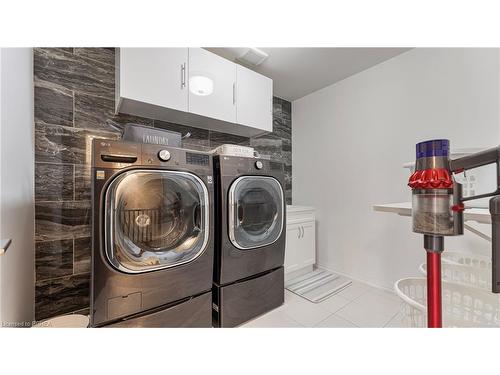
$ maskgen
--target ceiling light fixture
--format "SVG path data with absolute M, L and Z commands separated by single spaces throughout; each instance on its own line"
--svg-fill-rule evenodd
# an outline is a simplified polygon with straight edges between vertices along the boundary
M 207 96 L 212 94 L 214 89 L 214 84 L 213 80 L 208 77 L 201 75 L 195 75 L 189 78 L 189 89 L 194 95 L 203 96 Z

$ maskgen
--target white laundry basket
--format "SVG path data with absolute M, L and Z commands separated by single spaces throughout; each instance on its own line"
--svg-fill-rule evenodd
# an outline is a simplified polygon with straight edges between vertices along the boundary
M 444 281 L 451 282 L 484 290 L 491 291 L 492 287 L 492 276 L 491 269 L 484 268 L 468 265 L 443 262 L 441 267 L 442 279 Z M 419 268 L 421 273 L 425 276 L 427 274 L 426 269 L 426 263 L 422 263 Z
M 442 279 L 446 281 L 490 291 L 492 288 L 492 283 L 491 278 L 492 274 L 491 270 L 492 264 L 490 258 L 485 256 L 455 252 L 449 252 L 445 251 L 442 255 Z M 426 276 L 426 264 L 424 263 L 420 265 L 420 271 Z
M 459 264 L 473 267 L 479 269 L 485 269 L 491 271 L 492 265 L 490 257 L 480 255 L 446 251 L 442 253 L 441 259 L 443 263 L 455 264 Z
M 500 298 L 488 292 L 466 286 L 453 283 L 442 282 L 443 316 L 443 327 L 500 327 Z M 405 278 L 398 280 L 395 284 L 395 291 L 402 300 L 402 322 L 409 327 L 427 327 L 426 295 L 427 287 L 426 278 Z

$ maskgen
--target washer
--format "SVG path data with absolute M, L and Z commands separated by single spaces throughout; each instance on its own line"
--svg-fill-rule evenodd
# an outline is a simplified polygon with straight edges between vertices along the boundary
M 214 232 L 213 227 L 213 172 L 212 157 L 206 153 L 156 145 L 94 139 L 92 156 L 93 218 L 91 305 L 91 326 L 146 327 L 210 327 L 212 323 L 212 287 Z
M 216 185 L 216 232 L 213 301 L 213 309 L 214 327 L 233 327 L 279 306 L 284 303 L 284 272 L 283 268 L 285 251 L 285 202 L 283 189 L 284 183 L 283 164 L 263 159 L 220 155 L 215 155 L 214 160 L 214 169 Z

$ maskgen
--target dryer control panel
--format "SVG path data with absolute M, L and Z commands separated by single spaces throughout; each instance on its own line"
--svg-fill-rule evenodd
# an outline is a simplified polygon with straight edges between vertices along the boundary
M 133 143 L 121 142 L 103 139 L 93 139 L 93 157 L 92 166 L 102 168 L 124 168 L 136 164 L 141 164 L 142 161 L 141 156 L 141 145 Z
M 201 176 L 212 174 L 212 158 L 210 154 L 205 152 L 152 144 L 144 144 L 112 140 L 100 139 L 93 139 L 93 162 L 92 166 L 95 168 L 102 168 L 121 169 L 133 166 L 149 167 L 157 167 L 172 168 L 178 170 L 189 170 L 196 173 Z

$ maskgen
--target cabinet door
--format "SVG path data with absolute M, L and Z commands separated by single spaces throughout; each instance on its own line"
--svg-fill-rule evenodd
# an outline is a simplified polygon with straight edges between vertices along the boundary
M 286 242 L 285 257 L 285 273 L 293 272 L 314 264 L 315 262 L 315 221 L 309 221 L 307 222 L 303 222 L 291 224 L 287 224 Z
M 236 64 L 212 53 L 200 48 L 189 48 L 189 72 L 188 76 L 189 98 L 189 112 L 229 122 L 236 122 L 235 83 L 236 85 Z
M 307 222 L 302 224 L 301 248 L 302 250 L 301 263 L 303 267 L 314 264 L 316 256 L 315 251 L 315 221 Z
M 297 224 L 287 224 L 286 231 L 285 263 L 284 263 L 285 273 L 293 272 L 300 269 L 302 264 L 301 253 L 301 225 Z
M 183 111 L 188 111 L 188 91 L 186 82 L 188 57 L 188 48 L 120 48 L 119 65 L 120 69 L 119 86 L 119 95 L 124 98 L 132 99 L 142 102 Z
M 273 83 L 271 79 L 255 72 L 240 65 L 237 65 L 236 95 L 237 123 L 261 129 L 267 131 L 272 132 L 272 99 Z

